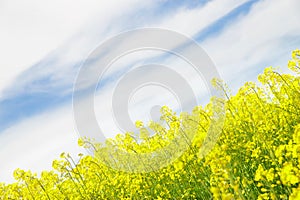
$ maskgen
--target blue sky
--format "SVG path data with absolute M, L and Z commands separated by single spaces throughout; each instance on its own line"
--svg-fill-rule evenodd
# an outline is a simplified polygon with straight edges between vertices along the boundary
M 197 41 L 204 49 L 215 63 L 221 76 L 234 91 L 246 81 L 256 81 L 255 77 L 267 66 L 283 66 L 282 71 L 286 71 L 285 65 L 292 50 L 300 46 L 300 28 L 298 20 L 300 16 L 298 10 L 300 2 L 296 0 L 234 0 L 186 1 L 146 1 L 141 4 L 138 0 L 114 1 L 109 2 L 92 0 L 75 2 L 69 0 L 46 2 L 30 0 L 26 3 L 4 0 L 0 8 L 0 26 L 1 30 L 0 37 L 1 46 L 0 51 L 4 57 L 0 59 L 0 174 L 0 181 L 10 181 L 13 169 L 18 167 L 38 171 L 49 168 L 52 160 L 58 156 L 60 152 L 65 151 L 75 154 L 81 151 L 76 145 L 77 135 L 72 114 L 72 99 L 73 85 L 80 67 L 90 53 L 102 42 L 118 33 L 132 29 L 147 27 L 166 28 L 183 34 Z M 116 64 L 114 68 L 107 76 L 107 84 L 97 90 L 95 107 L 102 112 L 106 112 L 108 105 L 102 102 L 109 102 L 109 93 L 112 89 L 114 80 L 118 79 L 129 66 L 149 62 L 150 60 L 167 64 L 180 62 L 152 52 L 148 52 L 134 55 Z M 111 122 L 99 115 L 97 119 L 104 122 L 104 130 L 108 131 L 108 136 L 116 131 Z M 148 107 L 144 105 L 136 105 L 137 110 Z M 153 96 L 147 104 L 156 101 Z M 184 71 L 188 77 L 189 72 Z M 133 114 L 134 118 L 140 116 Z

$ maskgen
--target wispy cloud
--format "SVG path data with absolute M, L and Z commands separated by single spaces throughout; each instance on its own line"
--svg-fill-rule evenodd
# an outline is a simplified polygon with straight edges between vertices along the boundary
M 132 6 L 127 6 L 122 9 L 114 4 L 111 5 L 115 11 L 109 15 L 105 15 L 106 21 L 98 17 L 92 22 L 88 23 L 80 32 L 71 37 L 66 44 L 48 54 L 46 57 L 19 75 L 17 79 L 12 86 L 5 89 L 5 96 L 2 96 L 2 106 L 10 109 L 0 111 L 0 118 L 3 123 L 0 123 L 0 129 L 3 129 L 13 124 L 26 116 L 30 116 L 55 106 L 68 100 L 70 100 L 74 81 L 79 68 L 84 60 L 88 55 L 102 40 L 123 30 L 130 28 L 149 26 L 168 28 L 190 35 L 200 32 L 212 22 L 219 19 L 234 9 L 243 4 L 244 1 L 231 0 L 227 2 L 215 0 L 217 1 L 204 2 L 193 8 L 186 6 L 172 6 L 167 1 L 160 4 L 149 4 L 141 5 L 131 1 Z M 159 14 L 161 9 L 166 9 L 170 13 Z M 145 17 L 139 18 L 134 18 L 135 15 L 141 15 Z M 119 17 L 127 13 L 126 17 Z M 9 112 L 15 115 L 10 117 Z M 122 44 L 117 44 L 114 49 Z M 150 5 L 152 10 L 148 11 Z M 199 21 L 196 26 L 195 21 Z M 191 24 L 186 27 L 185 24 Z M 123 69 L 116 69 L 119 71 Z
M 274 65 L 281 65 L 285 66 L 292 50 L 299 47 L 300 43 L 299 35 L 300 31 L 300 27 L 298 21 L 300 15 L 297 8 L 300 6 L 300 2 L 295 0 L 277 1 L 265 0 L 257 3 L 252 6 L 248 13 L 240 16 L 236 19 L 220 34 L 215 37 L 209 38 L 201 43 L 208 53 L 216 63 L 219 68 L 220 72 L 226 81 L 233 87 L 238 87 L 246 80 L 251 80 L 255 79 L 256 75 L 262 71 L 264 67 Z
M 22 2 L 14 0 L 5 0 L 1 1 L 0 24 L 1 31 L 0 34 L 0 41 L 1 43 L 0 52 L 2 56 L 0 61 L 1 71 L 0 85 L 1 97 L 6 95 L 1 93 L 4 88 L 13 83 L 14 78 L 47 55 L 50 51 L 55 49 L 62 44 L 85 24 L 88 23 L 92 16 L 101 16 L 104 20 L 110 17 L 112 14 L 101 14 L 109 8 L 112 12 L 111 13 L 121 12 L 122 10 L 116 1 L 111 1 L 107 4 L 103 5 L 99 4 L 99 1 L 93 0 L 84 1 L 80 0 L 75 3 L 69 0 L 45 2 L 33 0 Z M 125 1 L 124 7 L 130 6 L 129 1 Z

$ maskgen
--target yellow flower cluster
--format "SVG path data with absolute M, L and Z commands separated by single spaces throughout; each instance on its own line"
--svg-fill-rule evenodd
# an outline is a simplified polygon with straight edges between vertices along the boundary
M 53 171 L 43 171 L 40 175 L 19 169 L 15 170 L 14 175 L 16 182 L 11 184 L 0 184 L 0 199 L 167 199 L 271 199 L 275 200 L 279 199 L 300 200 L 300 79 L 299 75 L 300 71 L 300 49 L 292 52 L 292 59 L 287 65 L 296 75 L 278 73 L 272 68 L 267 68 L 258 78 L 260 85 L 248 81 L 235 96 L 228 95 L 225 104 L 226 118 L 222 131 L 214 148 L 204 157 L 200 156 L 199 151 L 204 143 L 208 129 L 213 118 L 212 103 L 204 107 L 196 106 L 191 114 L 183 113 L 178 116 L 167 107 L 162 108 L 162 119 L 164 124 L 150 122 L 148 126 L 144 126 L 143 122 L 137 120 L 136 125 L 140 130 L 140 135 L 136 136 L 131 133 L 116 136 L 116 138 L 107 140 L 105 144 L 98 144 L 87 138 L 80 138 L 77 145 L 94 150 L 96 156 L 85 156 L 81 154 L 74 160 L 69 154 L 61 153 L 61 159 L 53 161 Z M 157 163 L 164 161 L 168 162 L 158 170 L 151 170 Z M 215 80 L 214 84 L 227 91 L 226 87 L 222 82 Z M 178 142 L 178 146 L 171 146 L 169 150 L 164 148 L 171 145 L 173 141 Z M 179 156 L 170 154 L 182 151 L 183 148 L 186 152 Z M 134 169 L 144 169 L 145 173 L 137 173 Z M 192 142 L 188 139 L 193 136 Z M 159 152 L 157 155 L 151 152 Z M 175 159 L 170 159 L 173 155 Z

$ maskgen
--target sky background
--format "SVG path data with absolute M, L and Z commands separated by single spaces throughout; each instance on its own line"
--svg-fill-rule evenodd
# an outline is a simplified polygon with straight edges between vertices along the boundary
M 30 169 L 37 172 L 51 168 L 52 160 L 58 157 L 61 152 L 68 152 L 75 156 L 84 150 L 76 146 L 78 137 L 72 109 L 72 98 L 73 86 L 80 67 L 91 52 L 103 42 L 119 33 L 133 29 L 147 27 L 164 28 L 181 33 L 197 41 L 215 63 L 221 77 L 230 87 L 234 94 L 245 81 L 255 81 L 258 74 L 263 72 L 264 68 L 269 66 L 280 67 L 281 72 L 287 72 L 286 64 L 292 50 L 300 47 L 300 11 L 300 0 L 228 0 L 170 1 L 160 0 L 148 1 L 128 0 L 118 1 L 80 0 L 76 1 L 66 0 L 54 0 L 50 1 L 36 0 L 19 1 L 15 0 L 0 0 L 0 142 L 0 181 L 11 182 L 13 170 L 17 168 Z M 117 132 L 113 119 L 104 113 L 109 113 L 111 93 L 117 80 L 128 67 L 155 62 L 173 66 L 193 87 L 201 104 L 205 88 L 202 81 L 193 76 L 193 72 L 188 70 L 189 66 L 178 58 L 162 57 L 160 52 L 145 51 L 133 53 L 115 62 L 106 75 L 108 82 L 97 90 L 95 97 L 95 112 L 108 138 Z M 161 88 L 152 87 L 138 92 L 130 105 L 132 119 L 144 118 L 152 105 L 170 104 L 172 108 L 177 109 L 178 105 L 171 94 Z M 146 72 L 138 78 L 145 78 L 150 73 Z

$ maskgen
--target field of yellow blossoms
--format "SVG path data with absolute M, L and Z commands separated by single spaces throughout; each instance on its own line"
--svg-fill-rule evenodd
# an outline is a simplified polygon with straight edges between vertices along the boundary
M 166 127 L 152 122 L 148 125 L 156 134 L 151 137 L 142 122 L 135 123 L 140 130 L 139 142 L 130 133 L 119 135 L 103 144 L 97 144 L 85 138 L 79 139 L 78 144 L 86 148 L 95 148 L 95 156 L 88 156 L 80 154 L 78 158 L 73 158 L 66 153 L 62 153 L 60 159 L 53 161 L 53 170 L 37 174 L 19 169 L 15 170 L 14 175 L 16 182 L 11 184 L 0 183 L 0 199 L 71 199 L 192 199 L 281 199 L 300 200 L 300 194 L 300 67 L 300 49 L 292 52 L 292 58 L 288 63 L 291 74 L 281 74 L 271 67 L 265 69 L 264 73 L 258 76 L 259 84 L 248 82 L 240 88 L 235 96 L 231 96 L 225 84 L 221 81 L 215 80 L 213 84 L 226 92 L 225 108 L 226 116 L 222 132 L 214 148 L 204 157 L 199 156 L 199 151 L 205 138 L 212 116 L 212 107 L 210 102 L 206 107 L 196 106 L 192 113 L 177 115 L 166 107 L 162 107 L 162 118 L 167 125 Z M 173 162 L 159 170 L 145 173 L 133 173 L 115 169 L 107 166 L 101 157 L 104 153 L 117 147 L 133 154 L 137 155 L 156 150 L 169 144 L 180 133 L 193 133 L 195 137 L 186 152 Z M 118 160 L 115 165 L 124 165 L 123 161 Z

